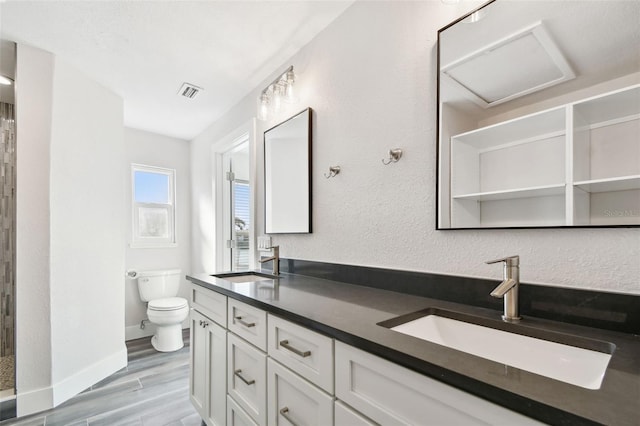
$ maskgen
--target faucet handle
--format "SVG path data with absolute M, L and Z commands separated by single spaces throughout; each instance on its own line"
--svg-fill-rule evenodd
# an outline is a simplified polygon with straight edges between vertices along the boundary
M 509 256 L 485 262 L 487 264 L 492 264 L 496 263 L 503 262 L 508 266 L 519 266 L 519 255 L 515 255 L 513 256 Z

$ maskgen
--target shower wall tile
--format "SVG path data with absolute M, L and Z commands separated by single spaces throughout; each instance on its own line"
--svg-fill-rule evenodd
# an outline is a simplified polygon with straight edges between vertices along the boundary
M 16 208 L 15 192 L 16 184 L 16 139 L 14 115 L 14 106 L 6 103 L 0 103 L 0 357 L 14 355 L 15 349 L 14 331 L 15 327 L 14 299 L 15 293 L 15 248 Z

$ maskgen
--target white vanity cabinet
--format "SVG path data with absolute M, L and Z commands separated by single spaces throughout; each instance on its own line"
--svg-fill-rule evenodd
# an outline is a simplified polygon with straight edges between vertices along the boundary
M 640 84 L 627 88 L 488 126 L 450 137 L 450 204 L 451 228 L 599 225 L 640 225 Z
M 191 357 L 190 382 L 190 400 L 204 421 L 210 426 L 224 426 L 226 422 L 226 346 L 227 334 L 226 330 L 212 320 L 192 308 L 190 316 L 191 327 L 190 344 Z
M 191 355 L 190 400 L 208 426 L 317 425 L 321 426 L 412 425 L 434 424 L 443 425 L 504 424 L 532 425 L 538 422 L 502 407 L 301 326 L 242 302 L 194 285 L 192 305 L 191 318 Z M 212 316 L 229 325 L 227 329 L 214 321 Z

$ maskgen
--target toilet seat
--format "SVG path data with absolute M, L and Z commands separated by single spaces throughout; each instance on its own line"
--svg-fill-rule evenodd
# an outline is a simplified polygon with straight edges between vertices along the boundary
M 187 300 L 183 298 L 179 297 L 169 297 L 149 301 L 148 306 L 148 310 L 159 311 L 172 311 L 181 309 L 187 306 Z

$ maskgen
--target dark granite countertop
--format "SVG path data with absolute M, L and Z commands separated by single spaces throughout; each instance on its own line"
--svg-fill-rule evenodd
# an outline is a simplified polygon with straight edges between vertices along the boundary
M 193 283 L 242 301 L 426 375 L 516 411 L 550 424 L 583 424 L 640 425 L 640 336 L 529 317 L 525 317 L 520 324 L 507 324 L 500 320 L 500 312 L 494 310 L 300 275 L 282 274 L 279 279 L 246 283 L 236 283 L 204 274 L 186 276 Z M 437 308 L 473 316 L 484 324 L 521 334 L 538 335 L 552 332 L 556 341 L 570 343 L 573 336 L 612 343 L 615 348 L 600 389 L 589 390 L 465 353 L 393 331 L 378 324 L 396 317 L 428 308 Z

